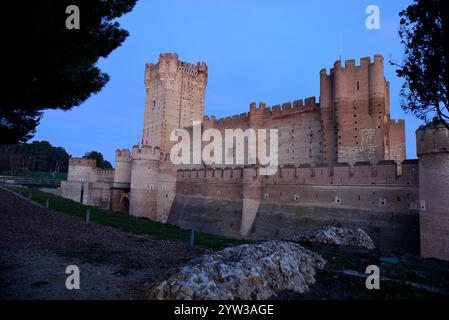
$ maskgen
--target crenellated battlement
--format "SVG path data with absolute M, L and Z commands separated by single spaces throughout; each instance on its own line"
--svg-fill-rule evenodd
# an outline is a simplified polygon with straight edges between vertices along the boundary
M 199 74 L 200 73 L 204 73 L 207 77 L 208 72 L 208 68 L 206 63 L 201 61 L 197 63 L 196 68 Z
M 193 77 L 197 77 L 198 74 L 198 70 L 196 66 L 190 63 L 180 61 L 178 65 L 178 70 L 183 73 L 189 75 Z
M 178 61 L 178 54 L 176 53 L 161 53 L 159 56 L 159 61 Z
M 351 59 L 345 60 L 344 65 L 343 65 L 341 60 L 338 60 L 334 63 L 333 68 L 330 69 L 330 73 L 328 73 L 326 68 L 321 69 L 320 73 L 321 77 L 329 77 L 337 71 L 353 71 L 361 69 L 368 69 L 370 65 L 384 64 L 384 60 L 383 56 L 379 54 L 374 54 L 374 62 L 371 62 L 371 57 L 363 57 L 359 59 L 359 64 L 356 64 L 356 59 Z
M 326 166 L 287 166 L 279 169 L 275 175 L 269 176 L 261 176 L 257 167 L 225 168 L 216 168 L 192 169 L 178 170 L 177 175 L 178 181 L 184 183 L 213 183 L 217 182 L 222 183 L 243 183 L 244 173 L 252 176 L 254 180 L 260 179 L 263 184 L 273 185 L 280 184 L 305 185 L 318 185 L 322 186 L 341 185 L 403 185 L 418 186 L 418 161 L 406 161 L 402 164 L 403 172 L 402 176 L 397 174 L 397 164 L 393 161 L 382 161 L 374 165 L 364 162 L 359 162 L 352 166 L 348 164 L 341 164 L 333 168 Z
M 113 169 L 107 169 L 97 168 L 97 172 L 99 176 L 109 177 L 113 177 L 114 173 L 115 170 Z
M 129 149 L 117 149 L 115 155 L 115 161 L 118 162 L 122 161 L 123 162 L 127 162 L 131 161 L 132 157 Z
M 245 126 L 249 124 L 249 114 L 247 113 L 242 113 L 244 114 L 236 115 L 224 118 L 218 120 L 214 120 L 214 126 L 217 127 L 230 127 L 241 126 Z
M 309 97 L 305 99 L 296 100 L 292 102 L 287 102 L 280 105 L 275 105 L 270 108 L 266 108 L 265 111 L 266 116 L 276 116 L 288 113 L 292 113 L 307 112 L 319 109 L 319 103 L 316 103 L 316 97 Z
M 250 104 L 249 112 L 218 119 L 214 115 L 210 115 L 203 116 L 203 126 L 209 127 L 207 126 L 219 128 L 226 127 L 244 127 L 249 126 L 251 116 L 259 114 L 261 111 L 265 122 L 281 115 L 296 113 L 305 113 L 319 110 L 320 104 L 316 102 L 316 97 L 310 97 L 303 100 L 302 99 L 284 103 L 280 105 L 275 105 L 268 108 L 264 102 L 260 102 L 258 107 L 255 102 Z
M 83 158 L 79 158 L 73 157 L 69 159 L 69 166 L 84 166 L 94 168 L 96 168 L 96 161 L 93 159 Z
M 96 169 L 97 181 L 102 182 L 112 182 L 114 179 L 115 170 L 113 169 L 104 169 L 98 168 Z
M 132 159 L 135 160 L 160 160 L 160 148 L 158 147 L 154 147 L 146 145 L 141 146 L 139 149 L 139 145 L 134 145 L 132 151 Z
M 158 65 L 156 64 L 150 63 L 146 63 L 145 67 L 147 75 L 149 76 L 149 73 L 153 72 L 157 72 L 158 68 Z
M 257 105 L 255 102 L 251 102 L 253 103 L 250 103 L 250 107 L 249 110 L 250 112 L 265 111 L 267 108 L 265 103 L 264 102 L 260 102 L 258 108 Z
M 429 123 L 428 125 L 420 127 L 416 132 L 416 136 L 417 150 L 418 156 L 429 154 L 449 153 L 449 130 L 441 123 Z

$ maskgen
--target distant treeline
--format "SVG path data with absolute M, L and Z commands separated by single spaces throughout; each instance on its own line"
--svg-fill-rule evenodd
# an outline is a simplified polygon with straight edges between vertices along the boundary
M 63 147 L 53 147 L 48 141 L 36 141 L 27 144 L 7 145 L 0 145 L 0 173 L 7 171 L 9 174 L 14 176 L 29 171 L 40 171 L 56 173 L 68 171 L 68 165 L 70 156 Z

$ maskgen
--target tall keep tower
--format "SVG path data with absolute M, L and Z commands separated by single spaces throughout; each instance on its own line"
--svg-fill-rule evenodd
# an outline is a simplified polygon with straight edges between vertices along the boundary
M 144 120 L 144 124 L 142 138 L 142 144 L 160 148 L 161 154 L 166 154 L 170 152 L 170 148 L 172 144 L 170 141 L 170 135 L 172 131 L 179 128 L 190 127 L 194 121 L 202 121 L 204 110 L 205 91 L 207 83 L 208 70 L 206 63 L 200 62 L 195 65 L 177 60 L 179 55 L 172 53 L 160 54 L 158 63 L 146 65 L 145 75 L 146 95 Z
M 167 220 L 176 192 L 176 178 L 177 168 L 170 160 L 170 148 L 177 141 L 170 141 L 170 136 L 173 131 L 179 128 L 191 127 L 193 122 L 202 120 L 204 109 L 204 101 L 208 70 L 205 63 L 199 63 L 195 65 L 179 61 L 177 54 L 168 53 L 160 55 L 158 63 L 154 64 L 146 64 L 145 73 L 146 99 L 145 103 L 144 124 L 142 138 L 142 148 L 134 146 L 132 153 L 130 180 L 130 205 L 129 210 L 131 215 L 143 217 L 162 222 Z

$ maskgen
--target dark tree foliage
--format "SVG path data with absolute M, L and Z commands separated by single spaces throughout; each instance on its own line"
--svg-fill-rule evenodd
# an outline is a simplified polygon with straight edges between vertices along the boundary
M 449 3 L 445 0 L 415 0 L 413 4 L 400 13 L 400 34 L 405 50 L 405 59 L 402 65 L 392 64 L 399 67 L 397 75 L 405 79 L 401 94 L 404 99 L 401 107 L 406 111 L 410 111 L 420 119 L 428 121 L 429 117 L 443 122 L 449 130 L 449 98 L 448 94 L 449 78 Z
M 27 140 L 32 137 L 42 115 L 39 111 L 47 109 L 56 109 L 69 110 L 79 105 L 92 95 L 100 91 L 110 78 L 96 66 L 99 58 L 105 58 L 127 38 L 128 32 L 120 28 L 115 19 L 133 10 L 136 0 L 19 0 L 2 3 L 2 12 L 8 15 L 13 24 L 2 28 L 4 36 L 2 50 L 6 55 L 0 62 L 4 83 L 0 88 L 0 144 L 11 144 Z M 65 9 L 70 5 L 78 5 L 80 12 L 80 29 L 66 29 L 66 20 L 69 16 Z
M 112 169 L 112 166 L 110 162 L 104 159 L 102 153 L 95 151 L 90 151 L 92 152 L 87 152 L 84 157 L 85 158 L 92 159 L 96 160 L 96 165 L 98 168 L 107 169 Z
M 6 170 L 10 171 L 12 175 L 16 175 L 18 171 L 26 171 L 63 172 L 67 172 L 68 170 L 69 155 L 64 148 L 52 146 L 48 141 L 34 141 L 28 144 L 8 145 L 0 145 L 0 171 Z
M 43 112 L 30 110 L 10 108 L 6 109 L 0 107 L 0 144 L 9 144 L 20 143 L 25 142 L 32 138 L 36 127 L 38 125 Z

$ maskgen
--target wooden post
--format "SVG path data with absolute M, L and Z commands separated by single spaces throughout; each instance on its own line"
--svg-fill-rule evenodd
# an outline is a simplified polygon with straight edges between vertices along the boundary
M 195 234 L 195 233 L 194 229 L 191 229 L 190 239 L 189 246 L 192 247 L 194 246 Z

